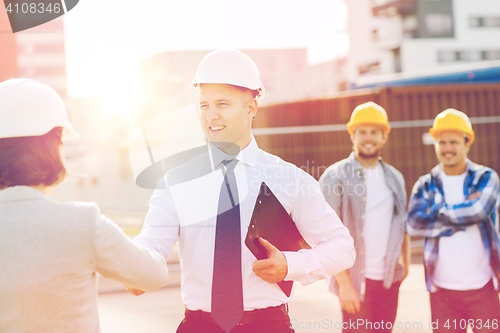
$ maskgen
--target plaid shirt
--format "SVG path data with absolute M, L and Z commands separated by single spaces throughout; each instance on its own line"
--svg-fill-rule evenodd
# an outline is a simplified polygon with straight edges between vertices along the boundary
M 499 192 L 499 179 L 495 171 L 484 166 L 468 161 L 463 191 L 466 198 L 477 191 L 481 193 L 479 198 L 454 205 L 448 205 L 445 203 L 442 181 L 439 175 L 442 167 L 438 165 L 432 169 L 431 173 L 423 176 L 414 184 L 409 204 L 407 229 L 411 236 L 425 236 L 424 253 L 424 259 L 427 289 L 432 293 L 437 290 L 432 282 L 432 278 L 439 254 L 439 238 L 449 236 L 460 230 L 465 230 L 466 226 L 476 224 L 480 227 L 483 243 L 490 257 L 490 263 L 496 278 L 500 277 L 500 273 L 498 225 Z
M 337 213 L 344 224 L 349 230 L 354 240 L 354 244 L 357 256 L 353 267 L 349 269 L 350 279 L 360 298 L 363 302 L 365 291 L 365 245 L 363 235 L 363 230 L 366 207 L 366 183 L 364 175 L 364 169 L 351 152 L 349 157 L 330 166 L 321 177 L 319 181 L 326 200 Z M 394 194 L 394 212 L 391 224 L 389 239 L 385 261 L 385 269 L 383 281 L 384 287 L 388 289 L 395 282 L 402 280 L 405 273 L 404 268 L 399 262 L 402 244 L 406 230 L 406 195 L 403 175 L 381 159 L 379 161 L 384 171 L 385 181 Z M 330 291 L 339 294 L 339 285 L 333 276 L 330 280 Z

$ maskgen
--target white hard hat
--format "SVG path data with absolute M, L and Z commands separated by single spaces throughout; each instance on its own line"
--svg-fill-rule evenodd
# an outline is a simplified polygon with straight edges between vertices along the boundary
M 204 57 L 199 66 L 197 72 L 196 77 L 193 81 L 191 86 L 196 88 L 199 84 L 212 83 L 228 84 L 259 91 L 258 92 L 257 98 L 262 98 L 264 95 L 264 88 L 260 80 L 259 70 L 251 58 L 240 51 L 235 49 L 220 49 L 210 53 Z
M 20 137 L 31 136 L 40 136 L 47 133 L 56 127 L 63 127 L 63 135 L 62 139 L 65 141 L 81 137 L 74 130 L 72 125 L 69 121 L 67 112 L 63 100 L 54 89 L 38 81 L 31 79 L 11 79 L 0 83 L 0 138 Z

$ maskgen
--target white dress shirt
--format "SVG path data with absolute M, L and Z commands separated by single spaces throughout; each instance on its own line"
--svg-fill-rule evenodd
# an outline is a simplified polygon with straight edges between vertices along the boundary
M 288 265 L 288 271 L 285 280 L 299 281 L 303 285 L 331 276 L 352 266 L 355 258 L 353 240 L 337 215 L 325 201 L 318 184 L 310 175 L 297 167 L 259 149 L 253 137 L 251 143 L 238 154 L 238 163 L 234 170 L 236 178 L 240 203 L 242 258 L 242 273 L 244 309 L 249 310 L 279 305 L 288 301 L 288 297 L 283 293 L 277 284 L 267 283 L 252 272 L 252 264 L 256 259 L 244 243 L 256 199 L 262 182 L 266 182 L 283 206 L 291 216 L 301 234 L 313 248 L 296 252 L 284 252 Z M 211 312 L 211 300 L 216 222 L 219 193 L 223 179 L 221 165 L 214 161 L 215 171 L 196 178 L 173 185 L 169 173 L 162 181 L 170 184 L 156 189 L 150 201 L 150 208 L 140 235 L 134 240 L 149 250 L 159 252 L 165 259 L 169 257 L 173 245 L 178 239 L 181 267 L 181 292 L 183 301 L 188 309 Z M 185 169 L 197 165 L 200 161 L 191 162 L 191 166 L 180 168 Z

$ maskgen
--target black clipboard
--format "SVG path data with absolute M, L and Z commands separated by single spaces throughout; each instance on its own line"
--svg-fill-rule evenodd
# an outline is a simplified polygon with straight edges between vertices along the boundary
M 297 228 L 293 220 L 267 185 L 263 181 L 257 198 L 245 241 L 246 245 L 258 260 L 267 259 L 267 252 L 259 242 L 258 237 L 262 237 L 268 241 L 281 251 L 298 251 L 301 249 L 311 249 L 309 245 L 303 238 Z M 277 283 L 288 298 L 290 296 L 293 284 L 293 281 L 282 281 Z

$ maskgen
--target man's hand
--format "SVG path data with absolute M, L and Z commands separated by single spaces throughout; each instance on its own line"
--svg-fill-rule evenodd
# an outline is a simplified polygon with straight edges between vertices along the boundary
M 475 192 L 470 195 L 469 196 L 467 199 L 469 201 L 474 200 L 480 197 L 481 196 L 481 192 Z
M 286 259 L 283 253 L 266 240 L 259 237 L 259 240 L 262 246 L 266 249 L 267 253 L 268 259 L 254 261 L 252 268 L 253 272 L 259 277 L 265 281 L 271 283 L 276 283 L 284 280 L 286 276 L 288 267 Z
M 341 286 L 339 289 L 339 296 L 341 303 L 341 308 L 351 314 L 354 314 L 360 311 L 360 302 L 359 297 L 354 287 L 350 283 L 345 286 Z
M 137 296 L 141 295 L 145 293 L 145 291 L 138 289 L 134 289 L 129 287 L 125 285 L 125 286 L 127 290 L 128 291 L 132 294 L 136 296 Z
M 408 276 L 411 263 L 411 237 L 406 233 L 405 232 L 402 247 L 402 264 L 404 268 L 405 275 L 401 281 L 403 281 Z

